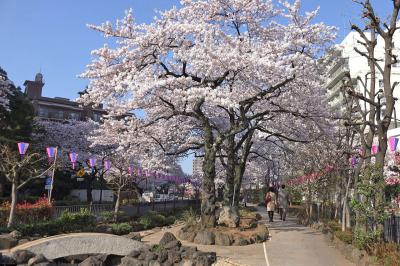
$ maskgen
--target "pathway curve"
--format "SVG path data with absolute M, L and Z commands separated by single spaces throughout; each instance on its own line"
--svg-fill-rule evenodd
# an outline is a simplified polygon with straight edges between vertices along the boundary
M 285 221 L 281 221 L 279 218 L 279 214 L 275 214 L 275 221 L 267 224 L 270 231 L 271 238 L 266 244 L 266 251 L 270 266 L 342 266 L 355 265 L 347 260 L 340 252 L 333 247 L 329 246 L 322 233 L 298 224 L 294 218 L 290 217 Z M 267 219 L 266 209 L 263 207 L 258 207 L 265 223 Z

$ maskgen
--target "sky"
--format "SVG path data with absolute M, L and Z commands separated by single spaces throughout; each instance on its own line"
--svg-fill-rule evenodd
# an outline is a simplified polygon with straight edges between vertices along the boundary
M 179 0 L 0 0 L 0 23 L 1 27 L 0 36 L 0 66 L 8 73 L 8 77 L 18 86 L 22 86 L 25 80 L 33 80 L 36 73 L 42 72 L 45 84 L 42 95 L 49 97 L 63 97 L 71 99 L 76 99 L 78 91 L 82 90 L 89 82 L 76 76 L 85 70 L 85 66 L 91 61 L 91 51 L 102 46 L 106 42 L 101 34 L 87 28 L 85 24 L 100 24 L 107 21 L 115 22 L 116 19 L 122 18 L 126 9 L 133 8 L 135 20 L 140 23 L 150 23 L 155 15 L 155 11 L 168 9 L 175 5 L 179 6 Z M 310 11 L 320 7 L 320 12 L 315 21 L 338 27 L 338 35 L 337 42 L 340 42 L 349 31 L 350 21 L 358 21 L 360 10 L 359 6 L 350 0 L 302 0 L 302 8 L 306 11 Z M 390 7 L 391 0 L 376 0 L 379 14 L 386 14 Z M 188 157 L 181 162 L 184 171 L 190 174 L 192 170 L 192 157 Z

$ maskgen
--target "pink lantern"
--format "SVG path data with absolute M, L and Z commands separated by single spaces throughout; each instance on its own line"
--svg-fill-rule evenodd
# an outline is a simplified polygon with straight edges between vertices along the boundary
M 355 156 L 352 156 L 349 160 L 352 167 L 353 167 L 357 164 L 357 160 Z
M 105 160 L 104 163 L 104 170 L 106 171 L 110 170 L 111 166 L 111 161 L 109 160 Z
M 137 176 L 142 176 L 142 170 L 139 168 L 137 168 Z
M 22 156 L 25 155 L 26 152 L 29 146 L 29 143 L 21 142 L 17 143 L 18 145 L 19 154 Z
M 396 151 L 397 146 L 399 141 L 399 139 L 394 137 L 390 137 L 389 139 L 389 143 L 390 149 L 392 152 Z
M 379 146 L 377 145 L 372 145 L 371 150 L 372 154 L 375 155 L 379 152 Z
M 90 158 L 89 161 L 89 165 L 92 169 L 93 168 L 96 166 L 96 158 Z
M 71 152 L 70 154 L 69 152 L 69 157 L 72 164 L 72 169 L 75 169 L 75 165 L 77 161 L 78 155 L 77 153 Z
M 46 149 L 47 155 L 49 159 L 53 159 L 55 157 L 56 149 L 55 147 L 47 147 Z
M 358 149 L 358 153 L 360 156 L 364 156 L 364 150 L 361 148 Z

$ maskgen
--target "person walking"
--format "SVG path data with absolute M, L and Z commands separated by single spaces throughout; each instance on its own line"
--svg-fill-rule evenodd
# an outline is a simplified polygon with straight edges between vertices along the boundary
M 287 190 L 285 190 L 285 184 L 281 185 L 281 188 L 278 193 L 278 201 L 280 213 L 281 220 L 285 221 L 286 220 L 286 216 L 288 209 L 289 198 L 289 194 Z
M 276 195 L 274 192 L 274 188 L 272 187 L 270 187 L 265 197 L 265 203 L 267 210 L 269 218 L 269 222 L 273 222 L 273 217 L 277 202 L 276 199 Z

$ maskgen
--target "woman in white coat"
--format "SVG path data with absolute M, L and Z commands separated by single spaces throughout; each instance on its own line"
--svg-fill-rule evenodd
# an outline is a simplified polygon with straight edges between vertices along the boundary
M 274 192 L 274 188 L 272 187 L 270 187 L 265 197 L 265 203 L 267 210 L 269 218 L 269 222 L 273 222 L 273 217 L 277 202 L 276 194 Z

